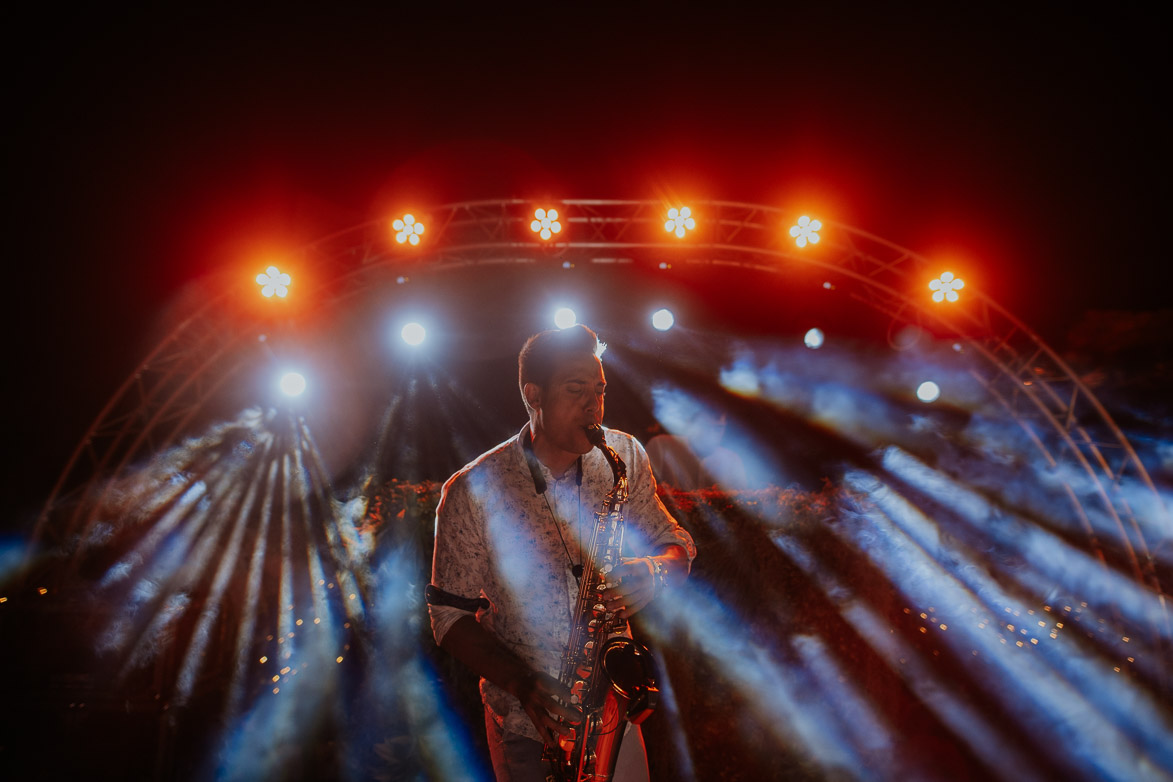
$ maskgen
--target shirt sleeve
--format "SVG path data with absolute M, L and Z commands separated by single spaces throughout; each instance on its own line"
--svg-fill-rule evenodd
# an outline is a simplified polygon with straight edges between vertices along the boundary
M 642 445 L 633 437 L 629 436 L 630 454 L 628 465 L 629 494 L 626 513 L 628 544 L 637 554 L 653 554 L 671 545 L 681 546 L 687 553 L 690 562 L 696 557 L 696 548 L 692 536 L 672 517 L 656 493 L 656 482 L 652 472 L 650 461 Z
M 458 474 L 445 484 L 437 507 L 432 572 L 432 584 L 442 590 L 463 598 L 475 598 L 481 594 L 486 563 L 486 548 L 484 544 L 484 530 L 468 488 L 466 475 Z M 464 616 L 476 616 L 473 612 L 449 606 L 429 605 L 428 609 L 434 638 L 438 645 L 452 625 Z

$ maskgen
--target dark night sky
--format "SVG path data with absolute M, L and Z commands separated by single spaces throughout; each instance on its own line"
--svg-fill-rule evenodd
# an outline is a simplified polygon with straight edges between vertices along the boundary
M 647 6 L 519 15 L 352 10 L 297 16 L 278 4 L 259 12 L 163 12 L 47 19 L 10 28 L 7 61 L 8 300 L 10 427 L 5 497 L 20 512 L 36 507 L 94 415 L 153 344 L 149 336 L 185 284 L 270 246 L 294 247 L 410 203 L 434 204 L 481 197 L 652 197 L 665 193 L 786 205 L 818 202 L 837 219 L 932 256 L 954 256 L 980 268 L 988 293 L 1057 345 L 1086 310 L 1164 308 L 1168 253 L 1159 240 L 1170 206 L 1169 48 L 1155 19 L 1087 12 L 1056 4 L 1024 14 L 1018 6 L 963 12 L 924 4 L 890 16 L 839 9 L 760 13 L 725 4 L 710 8 Z

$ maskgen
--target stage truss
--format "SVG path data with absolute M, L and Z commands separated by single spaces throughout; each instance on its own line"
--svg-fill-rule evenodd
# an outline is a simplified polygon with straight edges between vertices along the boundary
M 392 280 L 496 264 L 587 269 L 592 266 L 643 265 L 658 267 L 721 266 L 784 274 L 815 269 L 839 290 L 898 322 L 926 326 L 938 335 L 945 334 L 984 359 L 973 375 L 1024 431 L 1049 466 L 1070 465 L 1094 487 L 1094 494 L 1119 533 L 1133 578 L 1153 589 L 1165 605 L 1162 586 L 1134 508 L 1120 487 L 1141 485 L 1150 501 L 1143 510 L 1151 524 L 1169 530 L 1170 516 L 1139 456 L 1103 405 L 1065 362 L 1032 329 L 980 291 L 966 287 L 960 303 L 933 303 L 926 284 L 942 270 L 921 255 L 868 232 L 824 220 L 819 244 L 799 249 L 787 232 L 800 215 L 764 205 L 714 201 L 689 203 L 698 225 L 681 241 L 663 228 L 668 205 L 659 201 L 570 199 L 542 204 L 516 199 L 454 203 L 415 216 L 427 226 L 419 247 L 396 243 L 389 219 L 372 221 L 320 239 L 305 248 L 297 265 L 316 282 L 298 295 L 330 300 L 356 295 L 374 279 Z M 221 292 L 172 329 L 110 399 L 71 456 L 36 524 L 35 545 L 67 545 L 92 523 L 86 509 L 100 507 L 110 479 L 141 458 L 172 445 L 189 430 L 199 411 L 250 359 L 257 346 L 257 328 L 245 328 L 237 316 L 225 316 L 225 305 L 246 283 Z M 557 208 L 565 230 L 546 243 L 529 230 L 536 206 Z M 1082 501 L 1069 483 L 1066 492 L 1094 548 L 1099 547 Z

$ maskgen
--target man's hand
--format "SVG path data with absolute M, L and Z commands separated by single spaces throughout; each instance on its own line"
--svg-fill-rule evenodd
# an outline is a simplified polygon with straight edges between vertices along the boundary
M 532 671 L 514 687 L 514 692 L 546 745 L 557 746 L 559 736 L 572 734 L 571 725 L 577 725 L 581 723 L 583 716 L 581 711 L 570 706 L 571 694 L 558 680 L 542 672 Z
M 608 574 L 607 581 L 610 585 L 603 593 L 605 606 L 609 612 L 613 612 L 626 620 L 650 603 L 655 596 L 657 588 L 655 566 L 650 556 L 633 559 L 626 559 Z
M 626 620 L 648 605 L 663 587 L 679 587 L 687 578 L 690 567 L 687 551 L 681 546 L 671 545 L 662 550 L 657 556 L 625 559 L 607 575 L 610 586 L 603 592 L 604 603 L 608 611 L 614 612 Z M 657 562 L 660 570 L 657 574 Z
M 494 683 L 518 699 L 545 743 L 556 746 L 558 735 L 571 733 L 571 725 L 580 723 L 582 719 L 581 711 L 571 706 L 571 693 L 556 679 L 544 673 L 531 670 L 526 663 L 506 647 L 491 633 L 481 626 L 474 616 L 470 615 L 461 618 L 451 626 L 442 639 L 441 646 L 476 673 Z

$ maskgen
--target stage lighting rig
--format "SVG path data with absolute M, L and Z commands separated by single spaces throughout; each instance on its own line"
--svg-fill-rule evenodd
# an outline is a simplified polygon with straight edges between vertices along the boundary
M 934 302 L 940 302 L 944 300 L 951 302 L 956 302 L 959 298 L 957 291 L 961 290 L 964 286 L 964 282 L 961 278 L 956 278 L 952 272 L 947 271 L 942 273 L 939 279 L 935 279 L 929 282 L 928 286 L 933 291 L 932 298 Z
M 798 220 L 796 225 L 791 227 L 789 231 L 791 237 L 795 238 L 796 244 L 799 248 L 805 247 L 808 243 L 815 244 L 819 243 L 820 237 L 817 231 L 821 230 L 823 224 L 819 220 L 810 218 L 809 216 L 803 215 Z
M 547 209 L 537 208 L 534 213 L 535 218 L 531 223 L 530 227 L 533 232 L 538 234 L 544 240 L 549 240 L 553 235 L 561 231 L 561 224 L 558 220 L 559 216 L 556 209 Z
M 695 220 L 691 215 L 691 209 L 686 206 L 679 208 L 670 208 L 667 213 L 667 220 L 665 224 L 665 230 L 670 233 L 674 233 L 679 238 L 685 238 L 687 231 L 695 229 L 696 224 Z
M 261 294 L 267 298 L 275 297 L 284 298 L 288 295 L 288 287 L 291 283 L 291 274 L 280 272 L 276 265 L 269 265 L 264 272 L 256 275 L 256 283 L 261 286 Z
M 396 241 L 401 244 L 405 243 L 409 243 L 413 246 L 419 245 L 420 237 L 424 232 L 425 229 L 423 223 L 417 221 L 413 214 L 407 213 L 402 218 L 394 220 L 392 225 L 396 233 Z

